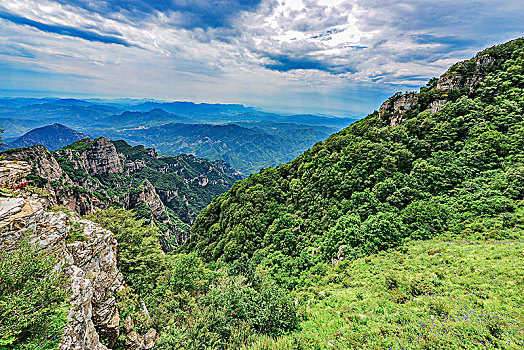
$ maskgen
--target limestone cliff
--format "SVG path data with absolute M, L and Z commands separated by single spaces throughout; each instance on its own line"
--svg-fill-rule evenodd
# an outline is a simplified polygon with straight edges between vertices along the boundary
M 70 281 L 69 288 L 71 295 L 69 300 L 71 307 L 68 313 L 68 323 L 64 331 L 60 349 L 65 350 L 83 350 L 87 349 L 106 350 L 114 344 L 120 333 L 120 317 L 116 302 L 115 293 L 124 287 L 124 279 L 117 266 L 117 253 L 118 245 L 113 233 L 88 220 L 82 220 L 74 213 L 58 211 L 49 211 L 46 202 L 42 199 L 23 191 L 14 191 L 12 197 L 0 197 L 0 249 L 8 251 L 13 250 L 22 239 L 29 239 L 31 244 L 56 256 L 58 263 L 55 269 L 62 269 Z M 24 178 L 29 172 L 30 166 L 24 162 L 0 162 L 0 188 L 14 189 L 25 182 Z M 151 334 L 156 335 L 155 330 L 150 330 L 147 345 L 144 340 L 134 349 L 150 349 L 155 345 Z M 138 338 L 143 340 L 147 338 L 136 334 Z

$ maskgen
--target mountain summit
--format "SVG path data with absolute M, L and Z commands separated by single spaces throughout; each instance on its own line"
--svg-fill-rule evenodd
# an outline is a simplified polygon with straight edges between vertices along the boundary
M 3 149 L 19 148 L 36 145 L 43 145 L 51 151 L 59 149 L 79 140 L 89 138 L 89 136 L 81 132 L 74 130 L 59 123 L 54 124 L 34 129 L 28 132 L 11 143 L 4 145 Z

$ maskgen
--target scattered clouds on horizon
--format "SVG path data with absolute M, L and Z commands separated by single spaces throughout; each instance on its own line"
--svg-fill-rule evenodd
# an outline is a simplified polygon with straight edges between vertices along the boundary
M 136 97 L 216 102 L 235 102 L 271 108 L 306 110 L 343 115 L 362 115 L 377 107 L 382 100 L 394 91 L 412 89 L 425 83 L 430 77 L 439 75 L 449 66 L 459 60 L 466 59 L 484 47 L 522 36 L 524 25 L 521 20 L 524 4 L 519 0 L 510 0 L 497 3 L 487 0 L 440 1 L 418 0 L 162 0 L 155 1 L 135 0 L 0 0 L 0 91 L 3 95 L 55 91 L 66 96 Z

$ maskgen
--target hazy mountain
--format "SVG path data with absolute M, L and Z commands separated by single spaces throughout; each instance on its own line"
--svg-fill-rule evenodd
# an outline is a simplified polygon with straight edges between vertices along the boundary
M 2 149 L 18 148 L 36 145 L 42 145 L 51 150 L 55 150 L 82 139 L 88 138 L 89 136 L 81 132 L 76 131 L 56 122 L 55 124 L 33 129 L 14 141 L 3 145 Z
M 254 128 L 247 128 L 233 124 L 221 125 L 173 123 L 149 128 L 126 130 L 111 135 L 112 138 L 122 138 L 131 142 L 156 148 L 162 153 L 174 155 L 182 153 L 193 154 L 198 157 L 206 158 L 212 160 L 224 160 L 245 175 L 260 169 L 281 164 L 292 159 L 317 142 L 328 136 L 327 132 L 312 127 L 293 124 L 284 124 L 256 123 Z

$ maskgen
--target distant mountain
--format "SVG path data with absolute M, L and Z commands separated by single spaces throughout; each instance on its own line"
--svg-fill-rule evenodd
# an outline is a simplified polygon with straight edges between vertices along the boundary
M 297 115 L 282 115 L 261 111 L 251 107 L 246 107 L 239 104 L 213 104 L 185 102 L 172 102 L 168 103 L 154 102 L 146 102 L 135 106 L 130 106 L 128 110 L 145 112 L 157 109 L 161 109 L 178 115 L 190 117 L 194 123 L 230 123 L 263 121 L 283 123 L 293 123 L 311 125 L 320 125 L 341 128 L 348 126 L 358 118 L 341 118 L 321 116 L 307 114 Z
M 146 102 L 129 108 L 130 110 L 137 111 L 150 111 L 154 109 L 162 109 L 169 112 L 177 114 L 189 114 L 193 115 L 210 114 L 225 114 L 227 115 L 236 114 L 240 112 L 255 111 L 255 109 L 238 104 L 218 104 L 198 103 L 178 101 L 174 102 Z
M 52 104 L 66 106 L 89 106 L 94 104 L 83 100 L 73 99 L 60 99 L 53 102 L 52 103 Z
M 2 111 L 0 115 L 3 118 L 12 118 L 22 120 L 44 121 L 48 123 L 66 123 L 75 128 L 92 125 L 92 123 L 110 116 L 121 113 L 122 110 L 110 106 L 100 105 L 82 105 L 78 102 L 69 102 L 74 104 L 64 105 L 63 103 L 54 101 L 55 102 L 49 102 L 36 104 L 26 105 L 11 109 Z
M 125 130 L 110 136 L 114 138 L 122 138 L 128 141 L 153 147 L 163 153 L 173 155 L 185 153 L 212 160 L 224 160 L 246 175 L 264 168 L 281 164 L 294 158 L 317 142 L 322 140 L 328 136 L 327 132 L 308 126 L 292 124 L 287 124 L 255 123 L 253 129 L 239 126 L 234 124 L 220 125 L 172 123 L 155 127 Z
M 56 123 L 60 123 L 96 138 L 102 136 L 112 139 L 123 139 L 133 144 L 145 144 L 149 147 L 154 147 L 164 154 L 175 155 L 185 153 L 214 160 L 224 160 L 246 175 L 259 169 L 282 164 L 292 159 L 329 135 L 349 125 L 357 119 L 338 118 L 305 114 L 297 115 L 280 115 L 237 104 L 215 104 L 184 102 L 171 102 L 120 100 L 111 103 L 105 100 L 49 99 L 14 99 L 0 99 L 0 126 L 5 128 L 4 139 L 6 143 L 12 143 L 15 138 L 34 128 Z M 34 143 L 25 142 L 12 147 Z M 55 148 L 49 142 L 45 145 Z M 56 147 L 64 145 L 60 143 Z
M 183 123 L 191 122 L 191 118 L 180 116 L 167 112 L 162 109 L 157 108 L 147 112 L 138 112 L 126 111 L 121 114 L 108 117 L 104 122 L 100 122 L 100 124 L 105 123 L 108 127 L 117 125 L 122 128 L 149 126 L 153 126 L 161 124 L 172 123 L 174 122 Z
M 76 131 L 56 122 L 55 124 L 33 129 L 11 143 L 3 145 L 3 149 L 19 148 L 36 145 L 42 145 L 52 151 L 60 148 L 82 139 L 89 138 L 89 136 L 81 132 Z
M 9 138 L 12 141 L 35 128 L 44 126 L 49 124 L 44 121 L 30 120 L 22 120 L 15 118 L 0 118 L 0 128 L 4 130 L 1 138 L 6 142 Z

